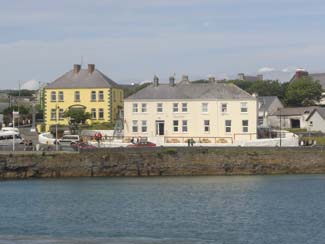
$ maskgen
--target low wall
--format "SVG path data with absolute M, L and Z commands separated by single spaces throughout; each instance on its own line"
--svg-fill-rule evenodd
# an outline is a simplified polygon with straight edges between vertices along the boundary
M 115 149 L 103 149 L 92 151 L 76 153 L 24 152 L 12 154 L 8 153 L 4 153 L 0 154 L 0 179 L 42 177 L 73 177 L 96 176 L 174 176 L 181 175 L 185 176 L 202 175 L 243 175 L 266 174 L 284 174 L 307 173 L 325 173 L 325 150 L 316 148 L 242 148 L 203 148 L 196 147 L 192 148 L 164 148 L 130 149 L 121 148 Z

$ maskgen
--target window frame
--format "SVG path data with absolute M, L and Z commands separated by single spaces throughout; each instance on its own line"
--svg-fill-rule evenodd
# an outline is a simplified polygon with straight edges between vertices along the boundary
M 97 113 L 96 108 L 91 108 L 91 118 L 92 120 L 96 120 L 97 118 Z
M 74 94 L 74 102 L 80 102 L 80 91 L 75 91 Z
M 97 96 L 96 91 L 91 91 L 91 101 L 94 102 L 97 100 Z
M 177 103 L 173 103 L 173 113 L 178 113 L 179 111 L 179 104 Z
M 173 131 L 174 133 L 178 133 L 179 131 L 179 120 L 173 120 Z
M 59 91 L 58 94 L 58 101 L 60 102 L 64 102 L 64 92 L 63 91 Z
M 248 113 L 248 109 L 247 102 L 241 102 L 240 109 L 241 113 Z
M 141 106 L 141 112 L 143 113 L 147 113 L 147 103 L 142 103 Z
M 247 120 L 242 120 L 242 132 L 244 133 L 248 133 L 249 131 L 249 121 Z
M 225 120 L 225 133 L 232 133 L 232 120 Z M 229 123 L 230 124 L 227 123 L 228 121 Z M 229 128 L 229 132 L 228 130 Z
M 183 133 L 187 133 L 188 131 L 188 120 L 182 120 L 182 131 Z
M 51 91 L 51 102 L 56 102 L 57 100 L 57 96 L 56 91 Z
M 132 120 L 132 132 L 134 133 L 138 133 L 138 120 Z
M 102 90 L 98 91 L 98 101 L 104 101 L 104 92 L 105 91 Z
M 138 106 L 139 108 L 138 103 L 132 103 L 132 113 L 138 113 L 139 109 L 138 110 Z
M 98 120 L 104 120 L 104 109 L 103 108 L 99 108 L 98 111 Z
M 201 112 L 204 113 L 208 113 L 208 103 L 202 103 L 201 106 Z
M 147 120 L 142 120 L 141 123 L 141 132 L 143 133 L 147 133 L 148 131 L 148 127 Z
M 188 111 L 188 103 L 182 103 L 182 113 L 187 113 Z
M 209 133 L 210 131 L 210 120 L 205 120 L 203 121 L 204 131 L 205 133 Z
M 157 103 L 157 113 L 163 113 L 163 103 Z M 159 111 L 160 110 L 162 111 Z

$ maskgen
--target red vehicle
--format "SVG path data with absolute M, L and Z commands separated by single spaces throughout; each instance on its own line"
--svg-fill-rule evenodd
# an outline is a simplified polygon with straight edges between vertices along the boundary
M 97 149 L 97 147 L 92 145 L 86 144 L 88 143 L 80 142 L 73 142 L 72 144 L 71 142 L 71 147 L 76 151 L 80 150 L 84 150 Z
M 156 147 L 156 144 L 151 142 L 145 142 L 141 143 L 141 142 L 139 143 L 131 144 L 126 147 L 132 148 L 136 148 L 149 147 Z

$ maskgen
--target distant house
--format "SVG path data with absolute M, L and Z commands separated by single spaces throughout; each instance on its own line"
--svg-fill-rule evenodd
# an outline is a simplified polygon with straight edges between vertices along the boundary
M 282 109 L 284 107 L 280 100 L 279 100 L 277 96 L 262 96 L 258 97 L 258 126 L 261 127 L 269 127 L 268 116 L 276 112 L 278 109 Z
M 182 80 L 176 84 L 174 77 L 170 77 L 169 83 L 160 84 L 158 77 L 154 77 L 153 84 L 150 85 L 125 99 L 124 106 L 124 131 L 125 137 L 131 138 L 146 137 L 150 140 L 162 144 L 165 142 L 178 143 L 183 143 L 191 137 L 198 142 L 213 143 L 220 142 L 224 143 L 236 140 L 248 141 L 256 138 L 257 106 L 257 99 L 253 96 L 231 83 L 224 83 L 213 81 L 206 83 L 194 83 L 190 81 L 187 76 L 183 76 Z
M 325 108 L 321 107 L 314 109 L 310 114 L 306 120 L 308 124 L 309 130 L 314 131 L 320 131 L 324 133 L 325 133 Z
M 320 104 L 324 105 L 325 103 L 325 73 L 314 73 L 310 74 L 306 71 L 302 69 L 298 69 L 291 79 L 290 82 L 294 81 L 303 77 L 308 76 L 313 78 L 313 80 L 317 81 L 321 84 L 323 91 L 324 91 L 322 95 L 322 99 L 320 100 Z
M 263 80 L 263 75 L 259 75 L 253 76 L 246 75 L 243 73 L 239 73 L 238 76 L 238 80 L 249 81 L 254 81 Z
M 268 116 L 268 121 L 270 126 L 275 128 L 279 128 L 280 126 L 280 121 L 281 123 L 281 127 L 284 128 L 300 128 L 304 129 L 308 128 L 308 124 L 306 120 L 311 113 L 318 107 L 314 106 L 310 107 L 302 107 L 284 108 L 280 109 L 272 114 Z

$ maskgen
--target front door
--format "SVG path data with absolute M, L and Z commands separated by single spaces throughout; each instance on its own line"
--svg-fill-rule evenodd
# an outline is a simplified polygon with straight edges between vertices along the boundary
M 156 135 L 161 136 L 159 135 L 164 135 L 164 121 L 156 121 Z

